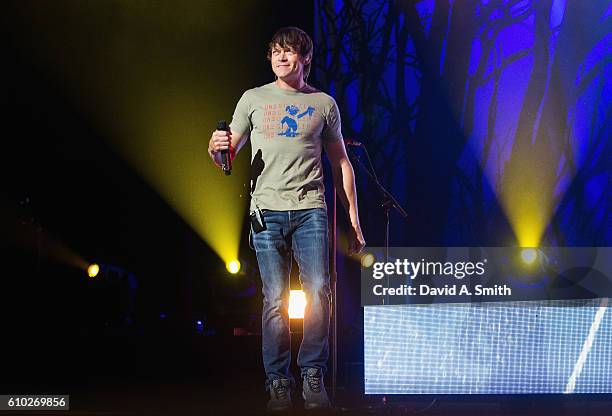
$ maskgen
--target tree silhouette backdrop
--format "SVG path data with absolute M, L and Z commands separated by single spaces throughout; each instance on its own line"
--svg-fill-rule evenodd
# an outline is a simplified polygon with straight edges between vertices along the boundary
M 609 245 L 612 240 L 610 212 L 612 165 L 612 2 L 605 0 L 580 1 L 570 0 L 370 0 L 334 1 L 316 0 L 314 82 L 337 99 L 342 114 L 344 135 L 360 138 L 366 144 L 382 183 L 397 197 L 410 215 L 407 221 L 392 215 L 391 243 L 395 245 Z M 361 211 L 375 214 L 362 218 L 370 246 L 384 244 L 384 215 L 377 207 L 381 203 L 366 175 L 359 175 Z

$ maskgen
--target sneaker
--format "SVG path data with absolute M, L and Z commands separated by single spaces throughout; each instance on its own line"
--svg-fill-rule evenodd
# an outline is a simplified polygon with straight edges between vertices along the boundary
M 304 405 L 305 409 L 313 410 L 316 409 L 326 409 L 330 407 L 330 403 L 324 384 L 322 371 L 318 368 L 308 368 L 306 372 L 303 376 L 303 385 L 302 396 L 305 401 Z
M 289 410 L 292 406 L 291 395 L 291 380 L 287 379 L 274 379 L 269 382 L 267 389 L 270 394 L 270 399 L 267 404 L 267 412 L 280 412 Z

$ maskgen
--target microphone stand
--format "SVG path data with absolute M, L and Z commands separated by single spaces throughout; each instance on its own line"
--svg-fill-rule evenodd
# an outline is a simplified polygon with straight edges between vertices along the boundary
M 389 253 L 390 217 L 390 213 L 391 209 L 395 209 L 404 219 L 408 219 L 408 215 L 396 199 L 379 181 L 366 148 L 362 143 L 359 147 L 362 147 L 367 156 L 370 167 L 370 170 L 366 167 L 358 156 L 354 153 L 350 147 L 347 147 L 347 152 L 351 160 L 356 162 L 369 177 L 373 182 L 383 197 L 383 201 L 381 206 L 385 211 L 386 224 L 385 233 L 385 262 L 388 262 Z
M 336 297 L 337 275 L 336 263 L 337 219 L 337 193 L 334 187 L 333 198 L 333 209 L 332 226 L 330 236 L 331 241 L 330 248 L 331 253 L 330 258 L 331 297 L 331 312 L 332 318 L 331 322 L 332 340 L 332 370 L 331 374 L 332 380 L 332 389 L 331 393 L 333 401 L 336 402 L 337 370 L 337 304 Z
M 362 147 L 367 157 L 370 169 L 367 168 L 358 156 L 354 153 L 350 147 L 350 145 L 346 147 L 350 159 L 357 162 L 361 169 L 363 171 L 367 174 L 383 197 L 383 201 L 380 206 L 385 212 L 386 227 L 385 228 L 385 263 L 387 263 L 389 258 L 390 215 L 391 209 L 395 209 L 405 220 L 409 216 L 396 199 L 379 181 L 367 149 L 362 143 L 357 147 Z M 388 400 L 386 395 L 383 395 L 382 400 L 382 407 L 385 408 L 388 406 Z M 383 300 L 383 304 L 389 304 L 389 294 Z M 386 279 L 387 288 L 389 285 L 389 277 L 387 274 Z

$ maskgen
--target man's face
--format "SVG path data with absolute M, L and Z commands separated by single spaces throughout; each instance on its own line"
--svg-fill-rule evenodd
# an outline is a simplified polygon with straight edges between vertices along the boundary
M 272 69 L 276 76 L 281 79 L 286 81 L 299 80 L 303 78 L 304 65 L 308 62 L 308 58 L 301 57 L 298 53 L 291 48 L 283 48 L 277 44 L 271 51 L 271 63 Z

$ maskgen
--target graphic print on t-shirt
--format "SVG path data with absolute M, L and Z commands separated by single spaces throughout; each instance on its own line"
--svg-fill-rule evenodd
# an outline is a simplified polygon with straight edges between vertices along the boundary
M 295 137 L 300 135 L 309 129 L 313 113 L 315 112 L 315 107 L 303 105 L 302 106 L 281 104 L 266 104 L 264 107 L 263 129 L 265 138 L 272 138 L 276 136 Z

